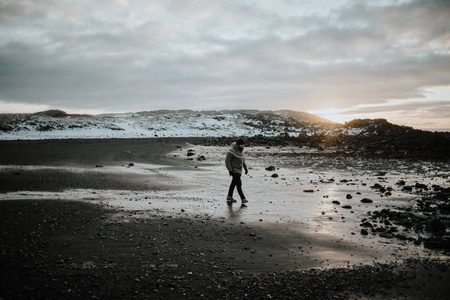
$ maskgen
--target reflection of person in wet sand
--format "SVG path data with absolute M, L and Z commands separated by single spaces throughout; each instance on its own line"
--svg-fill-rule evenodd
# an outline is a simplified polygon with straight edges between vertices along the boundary
M 245 210 L 246 206 L 244 205 L 243 205 L 238 208 L 233 210 L 233 207 L 231 202 L 228 202 L 228 218 L 233 219 L 239 219 L 244 208 Z
M 241 178 L 242 172 L 242 168 L 244 168 L 246 174 L 248 174 L 248 170 L 245 161 L 243 151 L 245 142 L 243 138 L 239 138 L 236 142 L 232 144 L 226 156 L 225 165 L 229 172 L 230 176 L 232 176 L 232 181 L 230 185 L 227 198 L 227 202 L 230 203 L 237 202 L 233 197 L 234 190 L 236 187 L 240 197 L 243 205 L 248 202 L 242 190 L 242 183 Z

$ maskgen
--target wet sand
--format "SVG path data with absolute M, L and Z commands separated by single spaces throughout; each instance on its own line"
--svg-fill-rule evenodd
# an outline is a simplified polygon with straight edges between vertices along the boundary
M 364 238 L 348 230 L 348 225 L 359 228 L 358 211 L 351 213 L 335 208 L 324 211 L 331 199 L 317 192 L 308 198 L 320 197 L 326 203 L 298 220 L 298 213 L 289 213 L 293 206 L 274 205 L 278 200 L 287 199 L 297 177 L 301 178 L 298 189 L 307 189 L 306 174 L 292 173 L 279 162 L 285 179 L 275 183 L 262 167 L 268 162 L 259 151 L 248 149 L 252 177 L 244 178 L 244 185 L 254 201 L 246 207 L 228 206 L 219 192 L 228 186 L 228 178 L 213 174 L 220 172 L 218 159 L 224 149 L 193 146 L 202 139 L 145 139 L 139 140 L 91 140 L 0 142 L 1 158 L 1 207 L 2 249 L 1 298 L 80 299 L 91 298 L 198 298 L 202 296 L 209 298 L 249 297 L 298 299 L 359 298 L 421 298 L 425 295 L 444 299 L 448 292 L 442 283 L 449 279 L 448 258 L 440 253 L 427 252 L 411 243 L 398 243 L 376 237 Z M 186 151 L 193 148 L 196 152 L 193 160 L 186 156 Z M 267 193 L 261 193 L 260 180 L 264 186 L 272 186 Z M 345 194 L 354 187 L 337 186 Z M 344 231 L 327 230 L 341 224 Z M 207 157 L 206 162 L 195 159 L 201 154 Z M 327 191 L 329 197 L 339 197 Z M 274 200 L 272 193 L 280 196 Z M 438 260 L 429 261 L 428 256 Z M 420 259 L 411 261 L 412 256 Z

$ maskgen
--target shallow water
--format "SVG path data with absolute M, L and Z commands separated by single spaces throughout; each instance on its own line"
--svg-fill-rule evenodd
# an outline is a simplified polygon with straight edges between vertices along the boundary
M 364 236 L 360 234 L 362 220 L 368 217 L 368 213 L 385 208 L 393 210 L 410 207 L 420 195 L 403 191 L 401 186 L 395 184 L 400 180 L 406 181 L 406 185 L 413 185 L 418 182 L 429 186 L 433 184 L 449 187 L 448 165 L 440 163 L 374 159 L 321 157 L 302 152 L 297 148 L 273 148 L 255 147 L 246 149 L 249 175 L 243 175 L 243 188 L 249 202 L 245 207 L 241 207 L 240 201 L 229 206 L 225 200 L 231 179 L 223 163 L 228 148 L 195 146 L 188 148 L 195 151 L 194 159 L 203 154 L 205 161 L 190 161 L 186 154 L 187 149 L 179 149 L 167 155 L 178 161 L 182 169 L 162 165 L 136 164 L 132 167 L 126 166 L 100 168 L 97 172 L 111 172 L 123 174 L 135 174 L 171 188 L 145 191 L 89 190 L 70 190 L 60 193 L 27 192 L 6 194 L 2 199 L 75 199 L 98 202 L 111 207 L 118 207 L 128 210 L 131 218 L 153 216 L 204 217 L 229 222 L 248 224 L 252 226 L 262 226 L 288 236 L 297 237 L 302 236 L 306 240 L 314 240 L 315 255 L 328 266 L 339 265 L 349 261 L 363 263 L 369 260 L 384 261 L 414 256 L 440 256 L 440 253 L 427 250 L 410 242 L 399 242 L 373 235 Z M 390 196 L 372 187 L 377 184 L 392 191 Z M 303 249 L 292 249 L 293 255 L 301 255 Z M 372 199 L 373 203 L 365 204 L 360 201 L 364 198 Z M 265 171 L 267 166 L 275 166 L 275 171 Z M 277 178 L 271 177 L 274 173 L 278 174 Z M 340 204 L 332 203 L 338 200 Z

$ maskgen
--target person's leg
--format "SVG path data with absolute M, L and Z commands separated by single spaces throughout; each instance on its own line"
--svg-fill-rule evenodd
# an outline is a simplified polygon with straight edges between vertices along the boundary
M 242 187 L 241 174 L 233 174 L 233 178 L 235 182 L 235 184 L 237 188 L 237 190 L 241 199 L 246 199 L 244 194 L 242 190 Z
M 234 191 L 236 184 L 234 174 L 233 175 L 232 180 L 230 186 L 229 185 L 228 197 L 232 198 L 233 196 Z

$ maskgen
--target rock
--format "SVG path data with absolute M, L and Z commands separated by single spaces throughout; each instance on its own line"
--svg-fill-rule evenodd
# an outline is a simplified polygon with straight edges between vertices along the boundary
M 401 240 L 407 240 L 407 237 L 401 234 L 397 234 L 396 236 L 395 234 L 395 237 Z
M 380 189 L 383 187 L 379 184 L 377 183 L 372 186 L 370 187 L 373 189 Z
M 366 198 L 364 198 L 360 201 L 363 203 L 373 203 L 373 200 Z
M 438 209 L 439 209 L 441 214 L 450 215 L 450 204 L 440 204 L 439 206 L 438 204 Z
M 277 178 L 280 176 L 276 173 L 275 173 L 270 176 L 273 178 Z
M 386 238 L 390 239 L 395 237 L 391 234 L 385 232 L 381 232 L 383 233 L 380 233 L 380 237 Z
M 438 219 L 434 219 L 430 221 L 429 221 L 426 226 L 426 229 L 430 232 L 436 233 L 445 232 L 446 228 L 446 227 L 442 222 L 442 221 Z
M 372 228 L 374 226 L 369 222 L 365 222 L 360 225 L 364 227 L 368 227 Z
M 428 190 L 428 187 L 424 184 L 416 183 L 415 186 L 416 189 L 419 189 Z
M 194 156 L 195 154 L 195 150 L 189 149 L 187 152 L 187 156 Z
M 331 202 L 334 204 L 339 205 L 341 204 L 339 201 L 335 200 Z
M 352 206 L 348 205 L 344 205 L 343 207 L 342 205 L 342 208 L 347 209 L 352 209 Z
M 346 195 L 346 199 L 352 199 L 353 198 L 352 195 L 348 194 Z
M 368 235 L 368 231 L 365 229 L 361 229 L 361 234 L 364 235 Z
M 199 155 L 201 156 L 197 157 L 197 160 L 200 161 L 205 161 L 206 159 L 207 158 L 203 155 Z
M 397 182 L 396 185 L 403 186 L 406 184 L 404 180 L 401 180 Z
M 311 189 L 306 189 L 308 190 L 303 190 L 303 192 L 308 193 L 312 193 L 315 191 Z
M 433 238 L 425 240 L 424 245 L 426 248 L 433 249 L 441 249 L 450 250 L 450 240 L 448 239 L 444 239 Z
M 264 169 L 267 171 L 275 171 L 275 167 L 274 166 L 270 166 Z
M 403 191 L 412 191 L 412 186 L 405 186 L 407 185 L 403 186 Z

